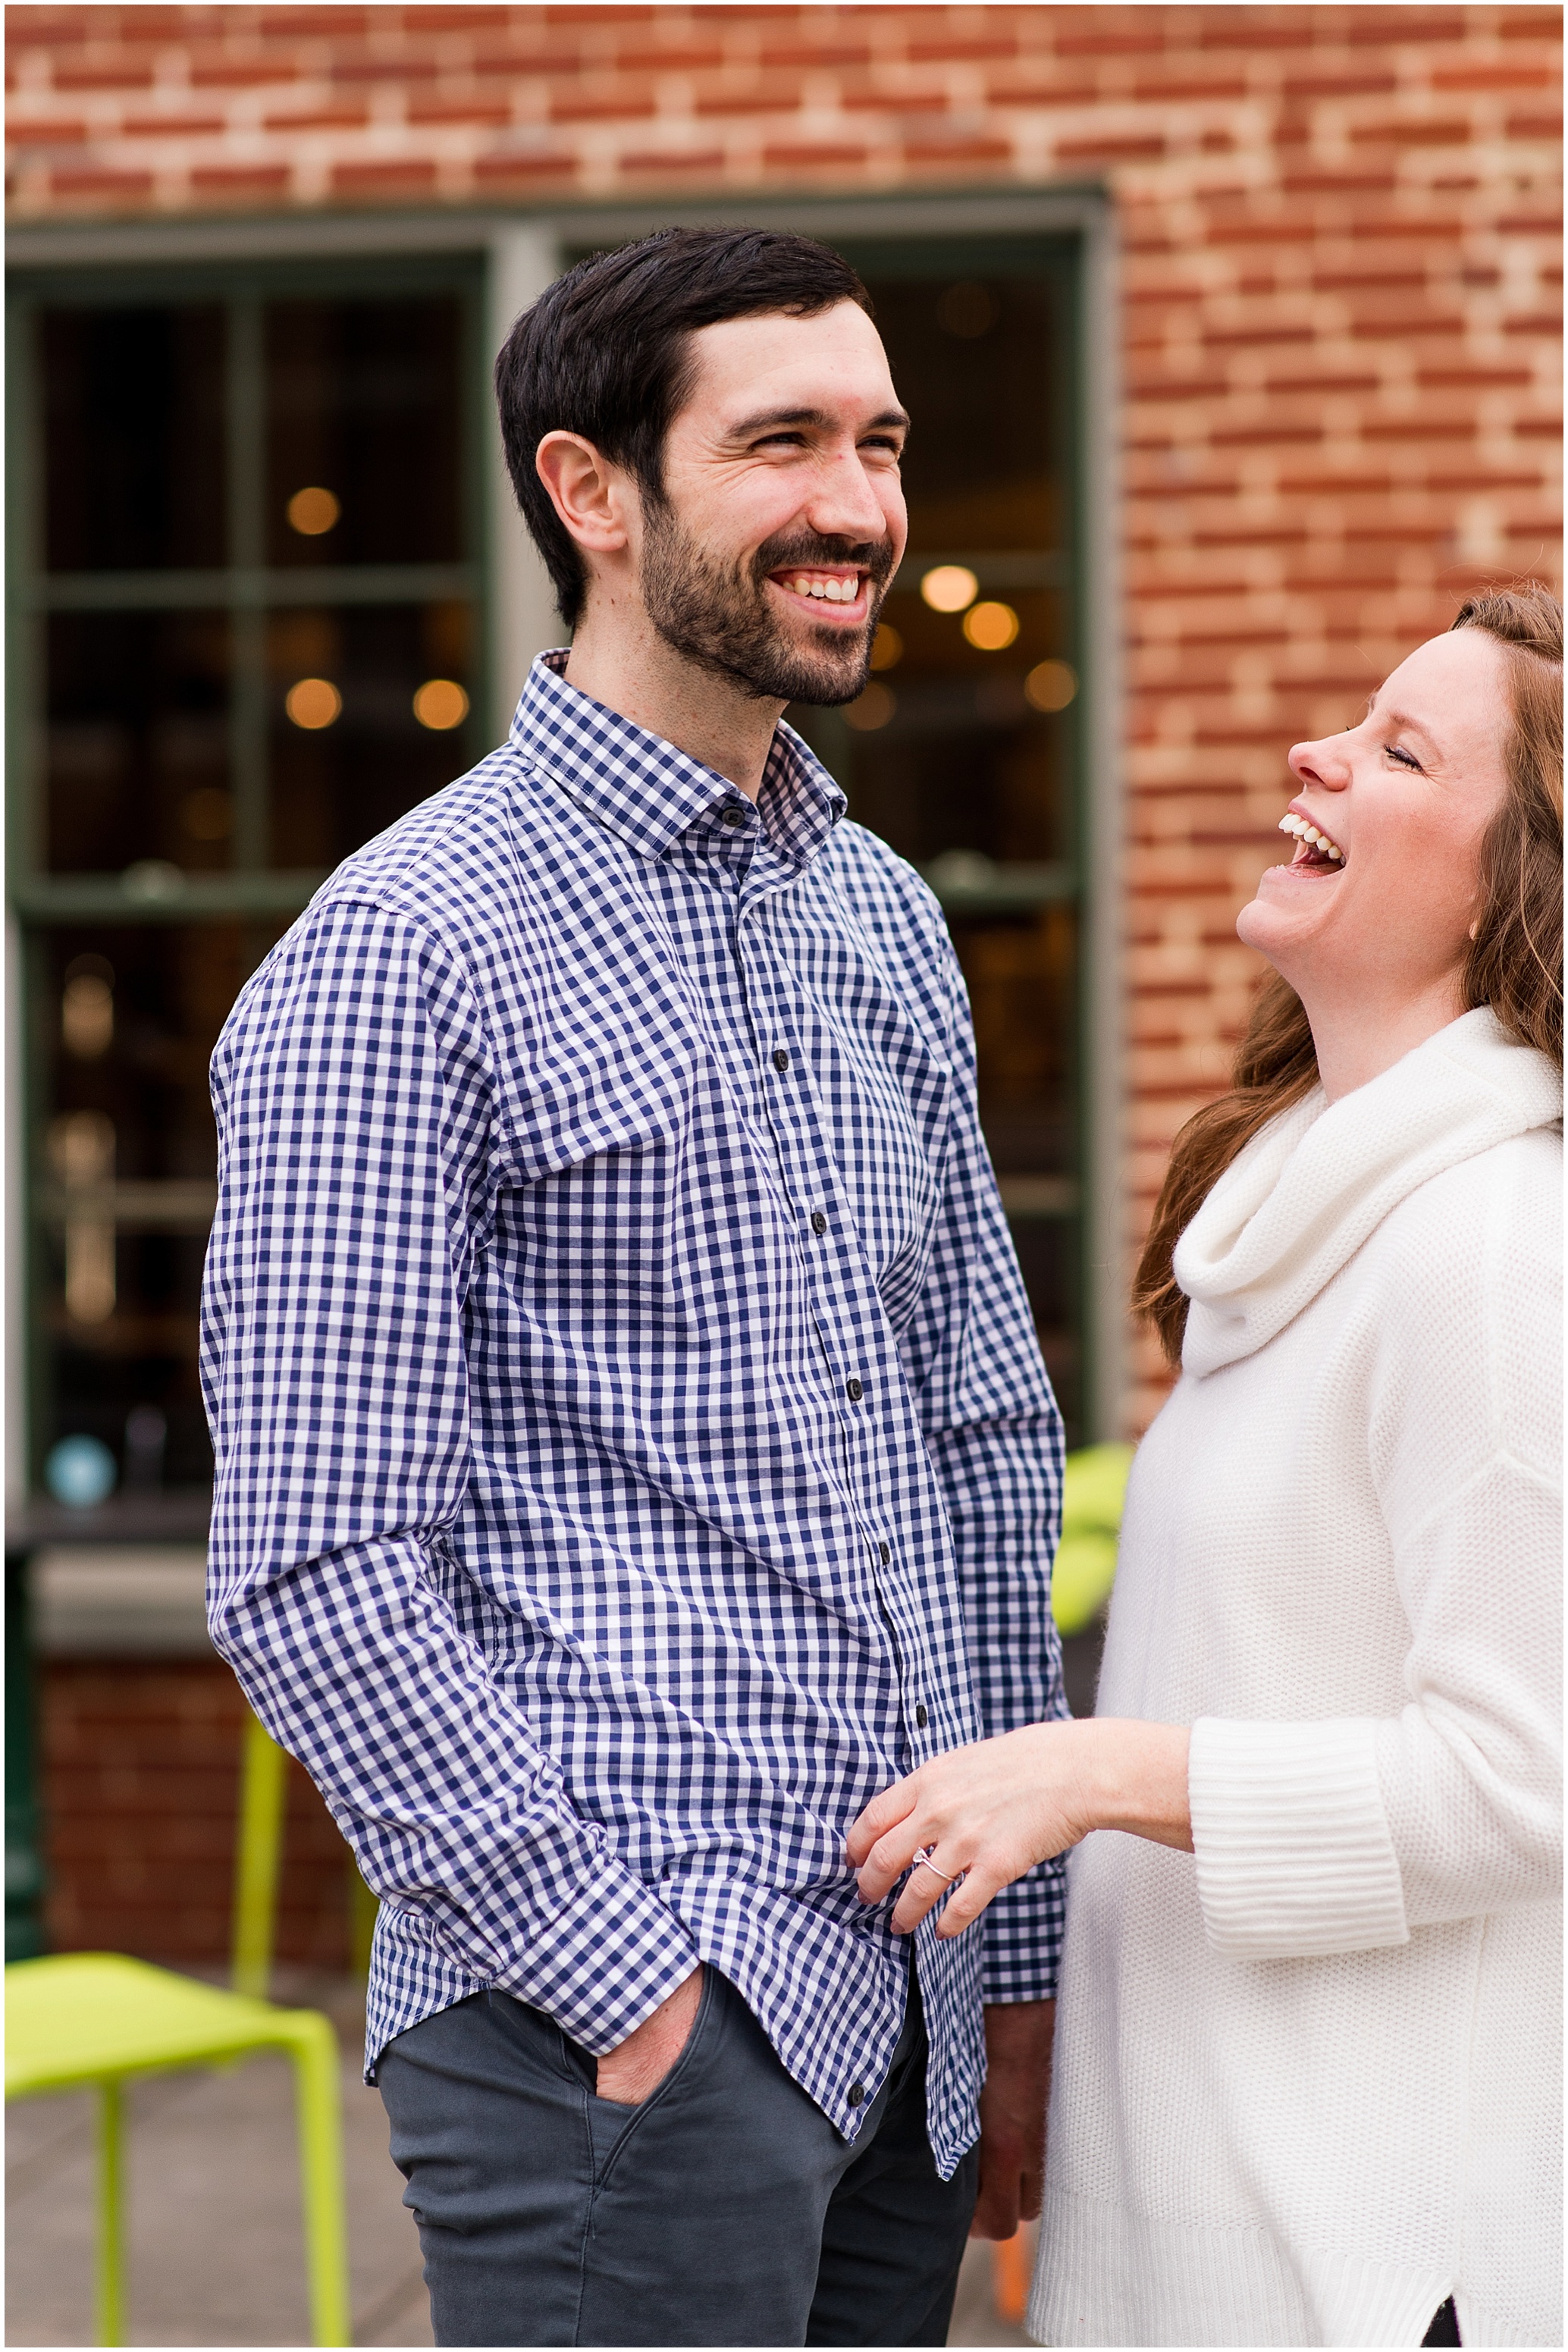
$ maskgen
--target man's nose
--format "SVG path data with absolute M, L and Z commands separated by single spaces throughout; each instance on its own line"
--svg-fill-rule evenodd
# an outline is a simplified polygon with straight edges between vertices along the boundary
M 836 453 L 820 469 L 805 510 L 805 520 L 822 537 L 837 537 L 858 541 L 880 541 L 889 535 L 889 519 L 857 450 Z

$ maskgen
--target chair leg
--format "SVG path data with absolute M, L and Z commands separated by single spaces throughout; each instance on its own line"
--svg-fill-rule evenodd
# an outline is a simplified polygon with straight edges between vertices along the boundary
M 122 2084 L 115 2078 L 99 2084 L 97 2171 L 98 2210 L 95 2288 L 97 2344 L 118 2347 L 125 2343 L 123 2245 L 123 2131 Z
M 245 1732 L 236 1854 L 230 1986 L 237 1992 L 258 1999 L 267 1998 L 271 1967 L 287 1792 L 288 1758 L 252 1714 L 247 1716 Z
M 352 2341 L 339 2076 L 340 2058 L 335 2036 L 326 2018 L 307 2012 L 295 2014 L 293 2041 L 301 2194 L 313 2341 L 317 2346 L 343 2347 Z
M 379 1914 L 379 1899 L 362 1876 L 352 1853 L 348 1859 L 348 1876 L 351 1927 L 351 1957 L 354 1974 L 363 1980 L 368 1978 L 374 1934 Z

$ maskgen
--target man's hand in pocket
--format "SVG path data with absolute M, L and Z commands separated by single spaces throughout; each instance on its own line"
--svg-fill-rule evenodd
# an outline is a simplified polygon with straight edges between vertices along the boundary
M 651 2095 L 679 2058 L 694 2026 L 702 1990 L 704 1971 L 700 1963 L 675 1991 L 614 2051 L 596 2059 L 596 2094 L 601 2099 L 637 2105 Z

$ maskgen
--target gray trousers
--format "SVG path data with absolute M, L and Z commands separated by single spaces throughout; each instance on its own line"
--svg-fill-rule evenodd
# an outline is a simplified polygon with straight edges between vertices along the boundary
M 851 2146 L 788 2076 L 739 1993 L 710 1968 L 695 2026 L 679 2061 L 647 2100 L 630 2108 L 595 2095 L 595 2061 L 542 2013 L 501 1993 L 476 1995 L 400 2034 L 381 2056 L 378 2080 L 391 2123 L 391 2147 L 419 2227 L 437 2344 L 444 2347 L 943 2345 L 976 2189 L 977 2158 L 972 2150 L 949 2183 L 939 2179 L 925 2132 L 926 2039 L 914 1990 L 893 2067 Z

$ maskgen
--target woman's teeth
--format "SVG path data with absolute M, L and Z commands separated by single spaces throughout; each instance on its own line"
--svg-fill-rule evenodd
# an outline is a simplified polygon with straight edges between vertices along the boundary
M 1343 863 L 1343 852 L 1327 835 L 1299 815 L 1289 812 L 1279 822 L 1279 830 L 1294 835 L 1335 862 Z
M 839 580 L 833 577 L 797 575 L 790 579 L 788 584 L 795 594 L 846 604 L 856 601 L 859 592 L 859 579 Z

